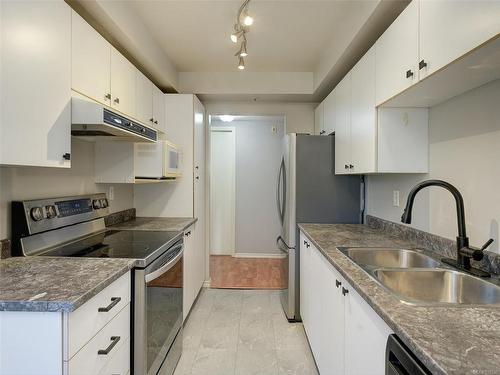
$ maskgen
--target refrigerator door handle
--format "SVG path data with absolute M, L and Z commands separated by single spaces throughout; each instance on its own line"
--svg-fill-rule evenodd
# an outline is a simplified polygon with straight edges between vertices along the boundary
M 276 198 L 277 208 L 281 225 L 283 225 L 284 214 L 282 210 L 282 205 L 280 197 L 282 178 L 282 177 L 284 166 L 284 159 L 282 159 L 279 170 L 278 176 L 277 187 Z
M 277 247 L 283 252 L 287 254 L 288 254 L 290 249 L 292 249 L 286 243 L 281 236 L 278 236 L 276 240 Z

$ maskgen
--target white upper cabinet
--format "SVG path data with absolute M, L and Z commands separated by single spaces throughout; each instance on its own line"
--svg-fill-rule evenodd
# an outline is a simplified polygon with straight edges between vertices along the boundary
M 324 111 L 323 120 L 323 126 L 322 130 L 324 135 L 329 135 L 336 131 L 336 126 L 336 92 L 334 89 L 325 99 L 323 103 L 323 113 Z
M 124 56 L 119 53 L 116 49 L 112 48 L 111 55 L 111 84 L 112 106 L 123 113 L 135 117 L 135 93 L 136 69 Z
M 154 85 L 143 73 L 136 69 L 136 99 L 135 114 L 137 119 L 150 126 L 154 126 L 153 111 L 153 89 Z
M 74 11 L 72 11 L 72 42 L 71 46 L 72 54 L 72 80 L 71 85 L 72 89 L 96 101 L 111 106 L 111 48 L 108 42 L 80 16 Z
M 64 1 L 0 1 L 1 46 L 0 115 L 0 164 L 53 167 L 70 167 L 71 136 L 71 9 Z
M 414 0 L 407 7 L 383 34 L 376 43 L 376 104 L 380 104 L 398 94 L 418 81 L 418 39 L 419 35 L 418 2 Z
M 362 58 L 351 71 L 351 160 L 350 164 L 354 167 L 350 170 L 355 173 L 372 173 L 376 171 L 376 153 L 377 119 L 375 97 L 375 49 L 373 46 Z
M 351 158 L 351 85 L 351 73 L 348 73 L 339 84 L 335 88 L 336 101 L 335 120 L 335 124 L 336 128 L 335 133 L 335 174 L 345 174 L 350 172 Z
M 152 101 L 153 107 L 153 126 L 158 130 L 166 134 L 166 105 L 164 95 L 160 89 L 153 85 L 153 94 L 152 98 L 153 102 Z
M 440 1 L 427 1 L 419 1 L 420 11 L 420 58 L 421 64 L 420 79 L 436 71 L 497 35 L 500 31 L 500 1 L 465 0 L 461 1 L 444 0 Z
M 314 117 L 315 124 L 314 125 L 314 134 L 317 135 L 321 135 L 325 133 L 323 133 L 324 123 L 324 102 L 322 102 L 315 108 Z

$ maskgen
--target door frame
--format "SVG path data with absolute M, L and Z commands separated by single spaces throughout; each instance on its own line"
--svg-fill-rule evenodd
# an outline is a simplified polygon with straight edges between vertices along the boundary
M 233 172 L 234 170 L 233 177 L 234 179 L 233 184 L 232 195 L 233 199 L 232 212 L 232 231 L 231 235 L 232 239 L 232 249 L 231 254 L 226 254 L 229 255 L 234 256 L 236 251 L 236 128 L 233 126 L 213 126 L 209 125 L 209 130 L 208 128 L 209 136 L 209 144 L 212 145 L 212 132 L 223 132 L 232 133 L 233 143 L 234 151 L 233 149 L 234 157 L 232 165 Z M 213 182 L 211 176 L 212 172 L 212 168 L 209 168 L 209 184 L 208 182 L 209 190 L 208 198 L 209 202 L 209 209 L 208 213 L 209 219 L 209 223 L 211 217 L 212 199 L 211 194 L 212 190 L 211 186 Z M 211 235 L 209 235 L 208 246 L 208 252 L 209 256 L 212 255 L 211 250 Z M 209 155 L 209 159 L 210 167 L 212 164 L 212 150 L 210 147 Z M 212 225 L 210 225 L 209 233 L 211 234 Z

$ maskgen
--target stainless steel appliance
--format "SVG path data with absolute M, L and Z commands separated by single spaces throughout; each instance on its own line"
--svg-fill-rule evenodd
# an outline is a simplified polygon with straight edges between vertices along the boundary
M 386 360 L 385 375 L 430 375 L 431 373 L 400 339 L 395 334 L 391 334 L 388 338 L 386 349 Z
M 299 301 L 299 259 L 300 253 L 298 223 L 359 223 L 361 218 L 360 209 L 360 176 L 335 175 L 334 170 L 335 161 L 334 136 L 314 136 L 302 134 L 288 134 L 284 139 L 284 154 L 279 168 L 277 186 L 277 204 L 278 214 L 282 226 L 281 233 L 277 239 L 277 247 L 286 254 L 287 262 L 288 286 L 281 293 L 281 302 L 287 318 L 291 321 L 300 321 Z
M 14 255 L 37 256 L 104 257 L 135 259 L 137 265 L 134 270 L 133 285 L 133 304 L 131 352 L 134 353 L 131 367 L 136 375 L 172 374 L 180 357 L 182 348 L 183 262 L 183 232 L 116 230 L 106 228 L 103 217 L 108 214 L 108 202 L 104 194 L 26 201 L 12 202 L 12 234 Z
M 88 140 L 101 140 L 103 139 L 115 141 L 140 142 L 155 142 L 158 138 L 158 132 L 155 130 L 136 121 L 126 117 L 96 102 L 78 97 L 72 97 L 72 118 L 71 135 Z

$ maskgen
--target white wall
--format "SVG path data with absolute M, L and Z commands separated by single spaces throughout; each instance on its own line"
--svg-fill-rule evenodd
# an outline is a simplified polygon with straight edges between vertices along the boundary
M 255 116 L 259 115 L 276 116 L 285 116 L 285 128 L 287 133 L 314 133 L 314 109 L 318 103 L 285 103 L 263 102 L 204 102 L 207 115 L 222 114 L 240 115 Z
M 500 189 L 500 80 L 468 92 L 430 109 L 429 117 L 430 133 L 430 174 L 423 175 L 369 176 L 368 181 L 368 213 L 386 219 L 399 222 L 408 192 L 415 183 L 430 178 L 443 179 L 455 185 L 461 192 L 465 202 L 467 230 L 472 245 L 480 246 L 490 237 L 497 241 L 488 249 L 499 252 Z M 424 196 L 418 197 L 415 203 L 415 219 L 412 226 L 452 239 L 456 238 L 457 230 L 455 204 L 452 196 L 443 189 L 430 187 Z M 392 190 L 401 190 L 401 207 L 392 207 Z
M 23 167 L 0 167 L 0 239 L 10 238 L 11 229 L 10 222 L 10 201 L 17 200 L 33 199 L 72 195 L 87 194 L 97 192 L 107 192 L 110 185 L 103 184 L 95 185 L 94 180 L 94 144 L 72 138 L 72 165 L 70 169 Z M 123 185 L 114 185 L 114 200 L 110 201 L 110 211 L 114 212 L 133 207 L 133 190 L 131 185 L 121 184 Z
M 243 120 L 236 120 L 230 123 L 225 123 L 218 121 L 212 121 L 212 126 L 230 126 L 235 128 L 236 136 L 236 208 L 235 247 L 236 253 L 262 253 L 266 254 L 279 253 L 276 248 L 275 241 L 281 230 L 276 207 L 276 186 L 277 174 L 281 160 L 284 132 L 283 118 L 272 119 L 263 117 L 262 119 Z M 274 126 L 277 132 L 271 131 Z

